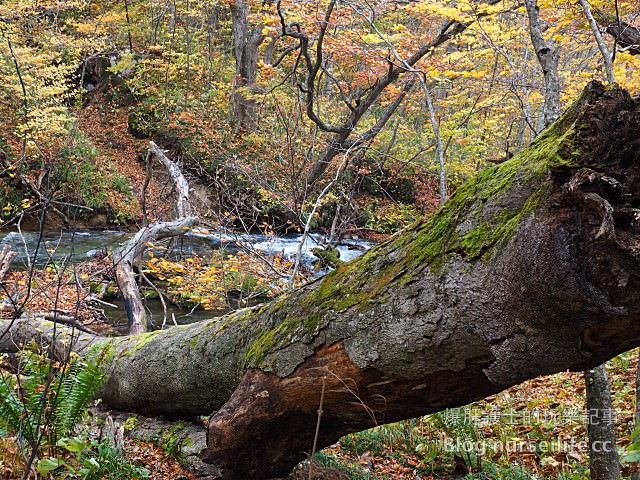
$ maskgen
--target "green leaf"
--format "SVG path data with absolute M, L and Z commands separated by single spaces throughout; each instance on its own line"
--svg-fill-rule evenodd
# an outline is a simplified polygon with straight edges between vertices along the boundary
M 68 465 L 61 459 L 50 457 L 39 461 L 37 467 L 37 472 L 44 476 L 60 467 L 64 466 L 68 468 Z
M 640 451 L 638 450 L 628 450 L 623 457 L 623 463 L 629 463 L 640 462 Z
M 82 440 L 76 437 L 71 438 L 61 438 L 56 444 L 56 446 L 61 447 L 72 453 L 79 453 L 83 451 L 86 447 L 86 443 Z
M 85 466 L 90 470 L 100 469 L 100 465 L 99 463 L 94 457 L 87 459 L 84 462 Z

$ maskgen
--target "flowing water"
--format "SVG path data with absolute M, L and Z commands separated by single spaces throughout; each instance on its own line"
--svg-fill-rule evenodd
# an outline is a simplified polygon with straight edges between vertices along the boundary
M 46 232 L 42 234 L 35 232 L 0 231 L 0 249 L 6 245 L 16 252 L 16 257 L 12 266 L 13 270 L 24 270 L 34 263 L 39 267 L 51 262 L 62 264 L 67 262 L 76 263 L 88 260 L 96 255 L 109 251 L 129 238 L 132 234 L 119 231 Z M 157 243 L 168 246 L 171 256 L 189 256 L 193 254 L 206 257 L 221 249 L 231 253 L 244 249 L 252 249 L 267 256 L 281 254 L 294 260 L 302 235 L 276 236 L 257 234 L 247 234 L 239 235 L 217 232 L 207 234 L 188 232 L 179 239 Z M 167 323 L 172 324 L 174 317 L 178 325 L 211 318 L 223 312 L 215 312 L 199 310 L 184 310 L 167 303 Z M 341 260 L 348 261 L 358 256 L 373 246 L 374 242 L 358 239 L 350 239 L 338 247 Z M 315 234 L 310 235 L 302 249 L 301 265 L 309 267 L 317 258 L 311 253 L 311 249 L 322 245 L 323 236 Z M 113 302 L 118 308 L 104 307 L 105 313 L 114 326 L 126 329 L 128 319 L 122 303 L 117 300 Z M 154 327 L 159 328 L 165 318 L 163 306 L 159 300 L 148 300 L 147 305 Z
M 51 261 L 61 263 L 66 261 L 77 262 L 87 260 L 101 252 L 109 250 L 123 242 L 133 234 L 106 230 L 102 231 L 46 232 L 41 235 L 36 232 L 0 232 L 0 250 L 5 244 L 17 253 L 12 268 L 18 270 L 24 269 L 35 260 L 37 266 Z M 203 234 L 187 232 L 176 242 L 172 243 L 171 248 L 174 255 L 190 255 L 194 253 L 205 257 L 222 248 L 230 252 L 236 252 L 243 248 L 252 248 L 267 255 L 281 254 L 294 258 L 302 235 L 286 236 L 276 236 L 257 234 L 232 235 L 227 233 L 215 233 Z M 336 248 L 340 251 L 340 259 L 344 261 L 351 260 L 373 246 L 374 242 L 358 239 L 351 239 Z M 310 250 L 322 245 L 322 235 L 311 234 L 302 249 L 301 263 L 308 266 L 316 260 Z

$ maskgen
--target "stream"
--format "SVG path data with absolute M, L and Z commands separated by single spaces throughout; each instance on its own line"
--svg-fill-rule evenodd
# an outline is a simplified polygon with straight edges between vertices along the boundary
M 37 232 L 0 231 L 0 249 L 6 245 L 17 253 L 12 266 L 12 270 L 26 270 L 33 261 L 38 267 L 53 262 L 61 264 L 67 261 L 74 263 L 85 261 L 100 253 L 105 253 L 134 234 L 119 231 L 103 230 L 105 231 L 46 232 L 41 235 Z M 267 256 L 279 254 L 295 258 L 302 235 L 278 236 L 259 234 L 232 234 L 219 232 L 205 233 L 188 232 L 177 240 L 156 242 L 169 247 L 169 257 L 187 257 L 195 254 L 206 257 L 221 249 L 233 253 L 249 248 Z M 199 309 L 192 311 L 181 309 L 167 302 L 168 323 L 173 323 L 173 315 L 178 324 L 186 324 L 213 317 L 225 312 L 206 311 Z M 357 257 L 373 246 L 375 242 L 354 238 L 346 241 L 337 247 L 341 260 L 347 261 Z M 117 308 L 103 307 L 109 321 L 117 329 L 126 328 L 128 319 L 122 303 L 115 299 L 114 304 Z M 323 236 L 319 234 L 310 234 L 302 250 L 301 265 L 309 268 L 317 258 L 312 254 L 311 249 L 322 245 Z M 161 325 L 164 315 L 162 304 L 159 300 L 148 300 L 147 305 L 151 318 L 151 322 L 157 329 Z

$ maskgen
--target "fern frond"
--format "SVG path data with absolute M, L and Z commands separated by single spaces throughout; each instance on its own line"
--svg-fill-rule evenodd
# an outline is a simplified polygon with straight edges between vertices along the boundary
M 59 436 L 67 436 L 72 434 L 75 427 L 80 420 L 88 405 L 99 389 L 104 379 L 104 374 L 97 364 L 92 361 L 84 360 L 76 360 L 71 366 L 64 379 L 56 403 L 54 425 L 52 425 Z

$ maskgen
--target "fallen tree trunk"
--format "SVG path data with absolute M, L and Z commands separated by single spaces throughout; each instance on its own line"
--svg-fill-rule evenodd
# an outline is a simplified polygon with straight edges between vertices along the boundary
M 149 152 L 154 155 L 165 167 L 173 180 L 176 192 L 176 212 L 178 218 L 184 218 L 192 215 L 191 206 L 189 200 L 189 184 L 177 164 L 170 160 L 165 154 L 163 150 L 158 147 L 153 141 L 149 141 L 150 145 Z
M 104 401 L 115 408 L 172 416 L 214 413 L 208 425 L 208 460 L 224 469 L 224 478 L 270 478 L 284 475 L 312 449 L 321 390 L 325 390 L 318 446 L 326 446 L 347 433 L 472 402 L 533 377 L 568 369 L 583 371 L 640 344 L 640 151 L 640 105 L 622 90 L 592 83 L 573 107 L 531 145 L 508 161 L 483 171 L 458 191 L 438 213 L 416 224 L 356 260 L 339 266 L 330 274 L 267 304 L 201 323 L 133 337 L 102 339 L 80 334 L 75 349 L 108 352 L 110 374 L 101 394 Z M 13 323 L 9 334 L 0 340 L 0 352 L 32 339 L 51 343 L 52 324 L 23 318 Z M 59 335 L 53 346 L 61 350 L 72 339 Z
M 198 217 L 184 217 L 171 222 L 157 222 L 144 227 L 129 240 L 116 249 L 112 253 L 118 287 L 124 301 L 124 305 L 128 315 L 129 333 L 133 335 L 144 333 L 147 328 L 146 315 L 133 268 L 134 261 L 141 255 L 147 247 L 148 243 L 183 234 L 185 230 L 198 223 Z

